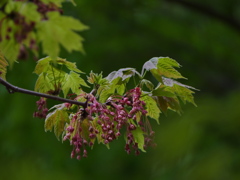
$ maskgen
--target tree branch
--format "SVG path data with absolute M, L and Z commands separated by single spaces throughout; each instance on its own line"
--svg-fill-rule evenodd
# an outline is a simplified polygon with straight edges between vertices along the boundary
M 238 34 L 240 31 L 240 22 L 238 20 L 220 13 L 215 10 L 210 8 L 206 6 L 201 5 L 201 4 L 188 1 L 184 0 L 164 0 L 167 2 L 172 2 L 178 4 L 179 4 L 190 9 L 195 10 L 201 13 L 216 19 L 223 22 L 234 29 L 237 30 Z
M 46 94 L 33 91 L 17 87 L 18 86 L 15 86 L 4 80 L 0 77 L 0 84 L 4 85 L 7 89 L 9 93 L 13 93 L 17 92 L 27 94 L 36 96 L 43 97 L 50 99 L 53 99 L 54 100 L 68 103 L 73 104 L 79 105 L 84 107 L 86 106 L 85 102 L 80 102 L 73 100 L 68 99 L 59 97 Z

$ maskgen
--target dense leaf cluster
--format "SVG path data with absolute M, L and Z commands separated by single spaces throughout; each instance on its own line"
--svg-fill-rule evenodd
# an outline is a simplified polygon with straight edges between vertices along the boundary
M 104 78 L 102 74 L 98 74 L 91 72 L 88 77 L 88 83 L 83 80 L 80 76 L 83 72 L 77 68 L 75 64 L 60 58 L 52 60 L 49 56 L 38 61 L 34 72 L 39 76 L 36 83 L 35 90 L 39 92 L 67 97 L 71 94 L 72 99 L 83 103 L 83 106 L 74 105 L 70 103 L 65 103 L 56 105 L 50 109 L 50 113 L 46 116 L 45 123 L 45 131 L 52 131 L 53 128 L 58 140 L 61 135 L 64 141 L 68 139 L 73 147 L 72 156 L 78 159 L 87 156 L 87 146 L 92 147 L 95 142 L 102 143 L 109 147 L 109 143 L 118 138 L 119 136 L 124 135 L 126 142 L 125 150 L 130 153 L 132 148 L 138 155 L 141 149 L 144 153 L 147 146 L 153 144 L 153 138 L 154 132 L 151 126 L 151 120 L 154 119 L 159 123 L 160 112 L 167 113 L 168 108 L 181 114 L 180 100 L 184 103 L 189 102 L 194 104 L 192 87 L 180 83 L 173 79 L 184 78 L 174 67 L 181 67 L 176 61 L 168 57 L 153 58 L 146 62 L 143 66 L 141 74 L 133 68 L 125 68 L 114 71 Z M 150 80 L 144 78 L 149 70 L 158 82 L 155 86 Z M 133 88 L 127 88 L 131 81 L 135 82 Z M 85 88 L 90 88 L 89 92 L 86 92 Z
M 195 105 L 193 97 L 193 87 L 185 85 L 176 80 L 185 78 L 175 69 L 181 67 L 176 61 L 168 57 L 155 57 L 146 62 L 143 66 L 141 73 L 133 68 L 124 68 L 111 72 L 107 77 L 103 77 L 102 73 L 99 74 L 92 72 L 86 77 L 87 83 L 82 76 L 84 72 L 78 69 L 75 63 L 70 62 L 65 59 L 59 58 L 60 45 L 70 52 L 74 50 L 83 52 L 82 43 L 83 38 L 75 32 L 87 29 L 81 22 L 71 17 L 64 16 L 61 8 L 61 4 L 64 0 L 52 1 L 54 0 L 8 0 L 0 3 L 2 5 L 0 13 L 0 78 L 5 79 L 8 63 L 11 64 L 26 52 L 26 48 L 30 49 L 37 57 L 40 43 L 43 51 L 48 56 L 37 61 L 37 64 L 34 71 L 38 76 L 35 86 L 35 90 L 41 98 L 37 103 L 37 110 L 33 116 L 45 119 L 45 131 L 54 131 L 57 138 L 64 141 L 68 140 L 73 147 L 71 156 L 76 158 L 87 157 L 87 146 L 93 147 L 95 142 L 104 144 L 108 147 L 111 142 L 117 139 L 121 136 L 124 136 L 126 142 L 125 149 L 127 153 L 134 151 L 137 155 L 141 151 L 145 152 L 148 145 L 154 145 L 153 139 L 154 133 L 151 125 L 153 119 L 159 124 L 160 113 L 167 113 L 168 108 L 180 114 L 181 110 L 180 101 L 184 103 L 189 102 Z M 48 98 L 52 97 L 63 96 L 64 103 L 56 105 L 48 109 L 47 104 L 46 94 L 50 95 Z M 25 90 L 21 92 L 33 95 L 34 93 Z M 154 78 L 146 78 L 149 71 Z M 8 88 L 13 87 L 4 81 Z

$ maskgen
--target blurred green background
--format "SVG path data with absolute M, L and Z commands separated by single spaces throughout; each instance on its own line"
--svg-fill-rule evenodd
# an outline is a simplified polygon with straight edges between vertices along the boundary
M 239 106 L 240 94 L 240 62 L 239 58 L 240 36 L 240 26 L 229 26 L 230 19 L 240 23 L 240 0 L 188 0 L 196 6 L 188 6 L 181 1 L 177 2 L 168 0 L 136 0 L 102 1 L 76 0 L 77 8 L 68 3 L 63 4 L 65 14 L 74 16 L 89 26 L 89 30 L 81 33 L 85 40 L 84 44 L 86 55 L 74 52 L 70 54 L 62 50 L 61 57 L 77 62 L 78 67 L 87 73 L 91 71 L 98 72 L 102 71 L 105 76 L 112 71 L 126 67 L 135 67 L 140 71 L 143 63 L 153 57 L 168 56 L 178 61 L 182 66 L 180 72 L 189 79 L 180 82 L 197 88 L 201 90 L 194 95 L 198 107 L 187 105 L 183 106 L 184 114 L 180 116 L 172 112 L 166 116 L 162 114 L 160 118 L 160 126 L 153 122 L 153 128 L 156 133 L 155 141 L 158 145 L 153 148 L 148 148 L 147 153 L 142 153 L 138 156 L 126 154 L 124 150 L 124 140 L 120 139 L 116 142 L 112 143 L 110 151 L 103 145 L 95 145 L 93 150 L 88 151 L 89 157 L 80 161 L 70 158 L 71 147 L 68 142 L 60 143 L 55 137 L 53 133 L 44 133 L 44 121 L 32 117 L 35 108 L 35 102 L 39 98 L 17 93 L 10 95 L 4 87 L 0 84 L 0 161 L 0 179 L 27 180 L 49 180 L 55 178 L 59 180 L 70 179 L 139 179 L 164 180 L 207 179 L 211 180 L 232 179 L 240 179 L 240 110 Z M 7 80 L 17 86 L 33 90 L 37 76 L 32 73 L 36 62 L 30 59 L 14 65 L 13 69 L 8 71 Z M 206 9 L 198 8 L 203 6 L 222 15 L 218 18 L 213 14 L 206 13 Z

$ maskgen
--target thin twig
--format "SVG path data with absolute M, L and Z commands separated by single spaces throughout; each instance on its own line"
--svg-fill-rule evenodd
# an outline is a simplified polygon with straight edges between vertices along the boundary
M 63 98 L 56 96 L 54 96 L 46 94 L 33 91 L 17 87 L 18 86 L 15 86 L 4 80 L 0 77 L 0 84 L 4 85 L 7 89 L 9 93 L 13 93 L 17 92 L 31 95 L 35 96 L 44 97 L 49 99 L 53 99 L 54 100 L 68 103 L 73 104 L 79 105 L 84 107 L 85 106 L 86 106 L 85 102 L 79 102 L 74 100 Z

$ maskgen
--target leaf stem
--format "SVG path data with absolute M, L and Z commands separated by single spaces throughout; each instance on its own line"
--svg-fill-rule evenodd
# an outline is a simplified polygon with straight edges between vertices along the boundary
M 4 85 L 7 89 L 9 93 L 13 93 L 18 92 L 20 93 L 27 94 L 35 96 L 44 97 L 49 99 L 53 99 L 54 100 L 68 103 L 73 104 L 79 105 L 84 107 L 86 105 L 85 102 L 81 102 L 69 99 L 63 98 L 56 96 L 46 94 L 33 91 L 17 87 L 18 86 L 15 86 L 4 80 L 0 77 L 0 84 Z
M 137 86 L 136 80 L 134 75 L 133 77 L 134 85 Z
M 143 80 L 145 76 L 147 72 L 147 71 L 146 69 L 142 76 L 142 78 Z
M 54 86 L 56 91 L 57 87 L 58 89 L 56 79 L 53 67 L 51 64 L 53 74 L 54 80 L 55 85 Z

